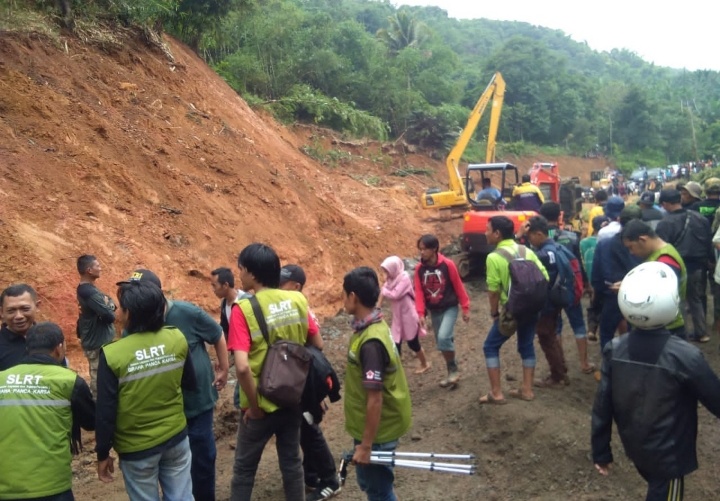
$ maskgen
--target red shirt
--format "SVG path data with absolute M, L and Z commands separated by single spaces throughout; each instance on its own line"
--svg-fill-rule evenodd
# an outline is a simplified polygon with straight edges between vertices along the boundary
M 231 351 L 239 351 L 249 353 L 252 342 L 249 328 L 243 311 L 236 303 L 232 308 L 229 325 L 229 332 L 227 348 Z M 319 334 L 319 327 L 313 314 L 308 311 L 308 338 Z

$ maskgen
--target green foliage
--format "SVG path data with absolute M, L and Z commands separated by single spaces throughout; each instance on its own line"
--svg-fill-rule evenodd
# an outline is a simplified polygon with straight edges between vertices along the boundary
M 322 164 L 333 168 L 340 164 L 344 164 L 349 162 L 353 159 L 350 153 L 340 150 L 328 149 L 324 148 L 316 138 L 311 145 L 304 145 L 301 147 L 301 151 Z
M 701 170 L 698 174 L 692 175 L 692 180 L 696 181 L 702 184 L 708 179 L 712 177 L 720 178 L 720 166 L 712 169 L 705 169 Z
M 302 122 L 310 122 L 345 132 L 352 136 L 359 137 L 368 137 L 380 140 L 387 139 L 387 127 L 381 120 L 355 108 L 352 103 L 345 103 L 336 98 L 330 98 L 316 91 L 305 85 L 298 85 L 293 87 L 288 95 L 271 104 L 271 108 L 281 117 L 290 118 Z

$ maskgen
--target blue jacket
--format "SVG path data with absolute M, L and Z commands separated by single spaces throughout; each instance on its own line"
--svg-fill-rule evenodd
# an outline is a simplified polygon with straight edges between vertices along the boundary
M 613 283 L 621 281 L 630 270 L 642 262 L 640 259 L 632 255 L 624 245 L 619 234 L 609 238 L 598 242 L 594 256 L 592 272 L 592 286 L 596 293 L 612 295 L 616 294 L 608 289 L 606 282 Z

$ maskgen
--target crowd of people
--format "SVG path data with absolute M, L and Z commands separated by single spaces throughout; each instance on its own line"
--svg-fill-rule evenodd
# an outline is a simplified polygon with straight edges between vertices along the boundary
M 328 500 L 342 490 L 335 462 L 319 424 L 324 412 L 324 401 L 280 406 L 260 390 L 264 364 L 277 341 L 292 342 L 323 358 L 321 328 L 303 293 L 307 275 L 299 265 L 282 265 L 275 250 L 255 242 L 238 253 L 238 286 L 232 269 L 223 266 L 211 272 L 211 288 L 221 303 L 218 321 L 195 304 L 166 297 L 158 274 L 139 268 L 117 285 L 116 300 L 95 285 L 103 270 L 95 255 L 77 258 L 79 315 L 76 333 L 88 362 L 90 385 L 67 367 L 65 335 L 57 324 L 37 321 L 40 303 L 36 291 L 28 284 L 11 285 L 0 294 L 0 418 L 6 431 L 0 438 L 0 499 L 73 500 L 71 455 L 80 448 L 81 429 L 95 431 L 98 479 L 113 482 L 117 455 L 127 493 L 132 499 L 215 500 L 215 453 L 214 406 L 233 366 L 237 381 L 233 395 L 240 414 L 230 499 L 250 501 L 260 460 L 267 442 L 274 437 L 286 500 Z M 487 256 L 486 274 L 491 325 L 483 346 L 489 390 L 479 398 L 480 405 L 503 405 L 508 397 L 531 403 L 537 390 L 571 385 L 561 335 L 563 311 L 574 334 L 581 373 L 598 377 L 599 385 L 592 417 L 593 461 L 604 476 L 612 462 L 609 431 L 615 419 L 626 451 L 648 484 L 648 499 L 682 499 L 683 477 L 697 468 L 695 449 L 698 401 L 720 417 L 720 382 L 690 341 L 704 343 L 716 334 L 720 319 L 720 282 L 715 247 L 720 248 L 720 179 L 710 178 L 704 186 L 690 182 L 641 196 L 637 204 L 599 190 L 584 239 L 560 226 L 560 205 L 547 201 L 519 229 L 503 214 L 490 218 L 485 235 L 495 250 Z M 393 452 L 411 426 L 412 402 L 400 354 L 404 342 L 417 357 L 416 376 L 426 373 L 432 365 L 420 342 L 431 328 L 445 367 L 438 386 L 453 389 L 462 376 L 454 341 L 457 319 L 470 322 L 470 300 L 453 260 L 441 254 L 439 238 L 428 233 L 416 240 L 420 260 L 414 270 L 406 270 L 402 259 L 392 255 L 379 264 L 383 281 L 372 268 L 362 266 L 347 273 L 342 281 L 344 309 L 352 318 L 343 388 L 345 429 L 353 441 L 358 484 L 369 500 L 395 500 L 393 467 L 371 461 L 373 451 Z M 515 335 L 523 374 L 517 388 L 502 389 L 500 347 Z M 604 356 L 601 371 L 588 360 L 588 341 L 599 341 Z M 549 374 L 536 378 L 535 335 L 549 366 Z M 714 324 L 706 326 L 708 285 L 713 295 Z M 390 302 L 391 326 L 386 323 L 380 305 Z M 584 312 L 580 298 L 590 293 L 590 307 Z M 26 471 L 34 471 L 38 480 L 28 481 Z M 340 381 L 327 380 L 337 394 Z M 663 389 L 650 381 L 662 378 Z M 206 346 L 214 351 L 214 365 Z

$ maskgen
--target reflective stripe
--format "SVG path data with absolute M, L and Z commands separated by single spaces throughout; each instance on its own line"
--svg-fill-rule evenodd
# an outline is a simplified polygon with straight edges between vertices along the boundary
M 284 321 L 268 324 L 268 330 L 270 331 L 281 328 L 287 326 L 300 324 L 306 326 L 308 323 L 306 318 L 302 319 L 288 319 Z M 251 338 L 256 338 L 263 337 L 262 333 L 260 329 L 255 329 L 250 332 Z
M 70 400 L 44 400 L 22 399 L 17 399 L 15 400 L 0 400 L 0 406 L 42 406 L 63 407 L 70 406 Z
M 118 383 L 123 383 L 140 379 L 152 376 L 158 374 L 170 371 L 175 369 L 180 368 L 184 365 L 184 361 L 180 361 L 165 366 L 152 369 L 148 371 L 133 373 L 121 378 L 119 378 Z

